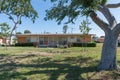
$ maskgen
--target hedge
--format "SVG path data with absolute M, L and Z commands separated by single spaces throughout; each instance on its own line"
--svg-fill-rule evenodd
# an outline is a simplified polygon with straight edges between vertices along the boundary
M 72 46 L 75 47 L 96 47 L 96 43 L 94 42 L 90 43 L 73 43 Z
M 34 44 L 32 43 L 16 43 L 15 46 L 19 46 L 26 47 L 34 46 Z
M 118 47 L 120 47 L 120 43 L 118 43 Z

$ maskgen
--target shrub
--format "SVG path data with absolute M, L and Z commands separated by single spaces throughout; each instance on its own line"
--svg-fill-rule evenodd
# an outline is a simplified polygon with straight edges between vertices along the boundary
M 72 46 L 75 47 L 96 47 L 96 43 L 94 42 L 90 43 L 73 43 Z
M 118 42 L 118 47 L 120 47 L 120 42 Z
M 34 46 L 34 44 L 32 43 L 16 43 L 15 46 L 19 46 L 26 47 Z

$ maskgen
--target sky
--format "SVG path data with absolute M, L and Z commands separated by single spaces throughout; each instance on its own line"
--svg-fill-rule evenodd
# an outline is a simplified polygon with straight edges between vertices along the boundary
M 64 30 L 62 29 L 64 25 L 64 23 L 60 23 L 62 24 L 60 25 L 59 26 L 55 20 L 45 21 L 44 22 L 45 13 L 46 15 L 45 10 L 50 8 L 52 5 L 48 0 L 45 2 L 42 0 L 32 0 L 32 2 L 31 2 L 34 8 L 38 13 L 39 18 L 36 19 L 35 23 L 32 23 L 32 21 L 30 19 L 22 18 L 22 24 L 17 26 L 19 27 L 16 30 L 16 32 L 20 32 L 24 33 L 24 30 L 29 30 L 32 32 L 30 33 L 37 34 L 41 34 L 41 33 L 43 34 L 44 32 L 48 32 L 52 34 L 57 33 L 63 33 L 62 31 Z M 75 24 L 68 24 L 68 28 L 67 33 L 80 33 L 79 26 L 82 21 L 82 20 L 86 19 L 83 17 L 79 17 L 75 22 Z M 89 20 L 91 24 L 88 26 L 93 29 L 90 32 L 90 34 L 96 34 L 99 38 L 99 36 L 103 36 L 104 34 L 104 33 L 89 17 Z M 9 20 L 8 16 L 4 15 L 5 14 L 0 14 L 0 23 L 7 22 L 12 28 L 13 24 L 12 21 Z M 118 9 L 110 9 L 112 13 L 115 17 L 118 23 L 120 22 L 120 8 L 116 8 Z M 120 0 L 108 0 L 108 3 L 116 3 L 120 2 Z M 105 20 L 104 16 L 98 12 L 97 12 L 102 19 Z

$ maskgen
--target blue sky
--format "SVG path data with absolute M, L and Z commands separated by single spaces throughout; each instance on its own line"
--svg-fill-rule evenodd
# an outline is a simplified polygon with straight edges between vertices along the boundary
M 23 18 L 22 19 L 22 24 L 18 26 L 17 31 L 16 29 L 17 33 L 19 31 L 23 33 L 25 29 L 26 30 L 30 30 L 33 34 L 38 34 L 46 32 L 54 33 L 58 32 L 56 33 L 62 33 L 62 29 L 64 25 L 65 24 L 57 25 L 57 21 L 56 23 L 55 20 L 49 21 L 44 21 L 45 14 L 45 10 L 50 8 L 51 7 L 51 3 L 48 1 L 44 2 L 43 0 L 32 0 L 32 4 L 35 9 L 38 12 L 39 18 L 35 20 L 37 21 L 33 24 L 31 20 Z M 67 32 L 70 33 L 80 33 L 79 28 L 79 26 L 81 22 L 84 18 L 83 17 L 79 17 L 76 21 L 75 24 L 68 24 L 69 27 Z M 92 34 L 97 34 L 97 36 L 105 35 L 104 34 L 104 33 L 95 23 L 94 25 L 94 21 L 93 23 L 91 19 L 90 20 L 91 24 L 89 26 L 93 29 L 89 32 Z M 13 26 L 13 24 L 8 18 L 6 15 L 0 14 L 0 23 L 7 22 L 8 22 L 11 27 Z M 116 17 L 118 23 L 119 21 L 120 23 L 120 8 L 116 8 L 118 9 L 111 9 L 113 15 Z M 120 2 L 120 0 L 108 0 L 108 3 L 115 3 Z M 98 13 L 103 20 L 105 20 L 105 18 L 99 13 Z M 73 31 L 72 29 L 73 27 Z

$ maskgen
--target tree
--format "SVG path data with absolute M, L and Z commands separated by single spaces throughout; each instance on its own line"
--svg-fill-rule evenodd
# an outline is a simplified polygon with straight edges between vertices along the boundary
M 10 28 L 8 24 L 6 23 L 2 23 L 0 24 L 1 28 L 0 26 L 1 32 L 1 36 L 5 39 L 6 51 L 7 49 L 7 42 L 6 42 L 8 37 L 10 36 Z
M 80 32 L 82 32 L 84 34 L 88 35 L 88 34 L 91 29 L 88 25 L 90 24 L 88 19 L 82 21 L 80 27 L 79 25 Z
M 65 25 L 63 27 L 63 33 L 66 34 L 67 32 L 68 27 L 69 26 Z
M 0 13 L 6 14 L 13 23 L 14 24 L 10 34 L 10 40 L 11 42 L 11 38 L 15 29 L 19 26 L 18 25 L 22 23 L 22 17 L 28 18 L 32 20 L 34 22 L 37 17 L 38 17 L 37 14 L 37 13 L 32 6 L 30 2 L 32 0 L 1 0 L 0 3 Z
M 22 34 L 22 32 L 16 32 L 16 34 Z
M 87 42 L 86 41 L 85 36 L 89 34 L 89 32 L 91 29 L 88 25 L 90 24 L 89 20 L 86 18 L 87 19 L 82 21 L 80 26 L 79 27 L 81 33 L 82 31 L 83 36 L 80 37 L 84 40 L 84 43 L 82 42 L 83 50 L 84 51 L 85 51 L 85 47 L 88 47 L 87 46 L 87 44 L 85 44 L 85 46 L 83 44 Z
M 5 39 L 9 37 L 10 33 L 10 29 L 9 25 L 5 22 L 3 23 L 1 23 L 0 26 L 1 32 L 1 36 L 5 38 Z
M 24 33 L 25 34 L 29 34 L 32 33 L 28 30 L 25 30 Z
M 115 18 L 112 14 L 110 10 L 110 8 L 116 8 L 120 7 L 120 3 L 114 4 L 106 4 L 107 0 L 52 0 L 50 1 L 54 3 L 54 6 L 48 10 L 46 10 L 46 15 L 45 20 L 50 20 L 55 19 L 58 23 L 62 23 L 60 22 L 64 20 L 62 19 L 67 19 L 68 17 L 68 21 L 65 23 L 74 23 L 74 22 L 80 15 L 90 17 L 93 21 L 94 22 L 105 32 L 105 38 L 104 43 L 102 49 L 101 59 L 100 63 L 98 67 L 98 70 L 107 70 L 118 69 L 116 57 L 117 46 L 118 42 L 118 37 L 120 33 L 120 23 L 117 23 Z M 97 11 L 101 12 L 105 18 L 106 18 L 107 22 L 101 19 L 98 14 Z

